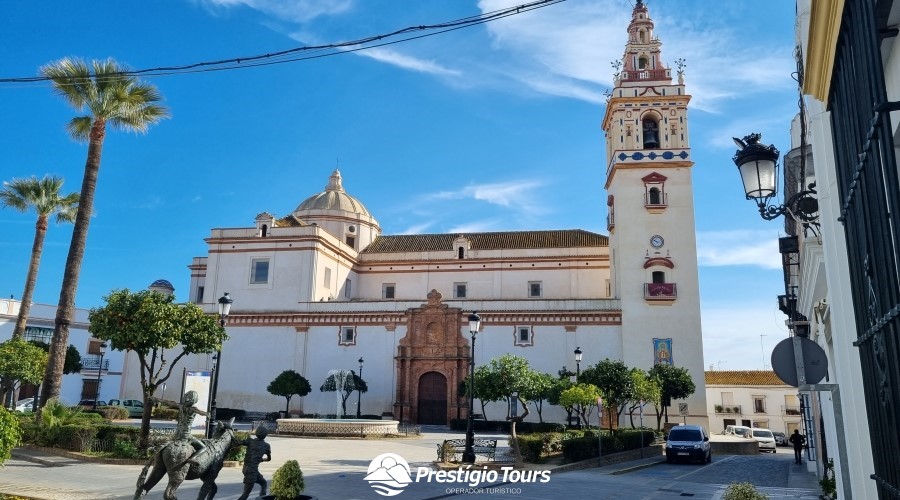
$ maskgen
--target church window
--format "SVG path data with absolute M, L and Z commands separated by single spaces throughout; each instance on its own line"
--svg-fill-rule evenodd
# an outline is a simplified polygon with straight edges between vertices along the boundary
M 324 270 L 323 286 L 327 289 L 330 289 L 332 274 L 332 269 L 328 267 L 327 266 Z
M 661 204 L 661 195 L 660 191 L 657 187 L 653 187 L 648 190 L 649 200 L 649 204 L 653 205 L 657 205 Z
M 387 299 L 395 299 L 395 283 L 384 283 L 382 286 L 382 298 Z
M 460 246 L 458 249 L 458 259 L 464 259 L 465 255 L 465 252 L 464 247 Z
M 646 33 L 642 30 L 640 31 L 639 32 L 639 38 L 641 44 L 646 43 Z
M 355 249 L 355 241 L 356 239 L 354 235 L 347 235 L 345 239 L 346 244 L 351 247 Z
M 642 120 L 643 142 L 643 149 L 656 149 L 660 147 L 659 138 L 659 129 L 658 122 L 652 118 L 646 118 Z
M 652 274 L 652 283 L 666 283 L 666 279 L 665 272 L 663 271 L 653 271 Z
M 344 289 L 344 296 L 347 298 L 351 298 L 351 292 L 352 282 L 350 279 L 346 279 Z
M 258 258 L 256 259 L 251 259 L 251 269 L 250 284 L 267 284 L 269 276 L 269 258 Z
M 538 298 L 542 297 L 542 282 L 538 281 L 532 281 L 528 283 L 528 289 L 529 297 L 534 298 Z
M 197 289 L 196 298 L 195 303 L 202 303 L 203 301 L 204 296 L 205 288 L 204 286 L 198 286 Z
M 351 326 L 340 327 L 339 345 L 356 345 L 356 334 L 357 336 L 356 328 Z
M 453 288 L 454 286 L 453 298 L 467 298 L 467 283 L 454 283 Z
M 515 328 L 515 332 L 514 345 L 519 346 L 531 346 L 534 344 L 533 339 L 533 332 L 530 326 L 519 326 Z
M 267 235 L 268 230 L 268 226 L 265 224 L 264 223 L 261 227 L 260 234 L 261 237 L 266 237 Z
M 645 208 L 652 213 L 660 213 L 666 209 L 667 205 L 667 195 L 665 189 L 665 183 L 667 177 L 655 172 L 642 178 L 645 189 Z
M 647 69 L 648 67 L 648 61 L 647 57 L 643 56 L 640 56 L 638 60 L 638 69 Z

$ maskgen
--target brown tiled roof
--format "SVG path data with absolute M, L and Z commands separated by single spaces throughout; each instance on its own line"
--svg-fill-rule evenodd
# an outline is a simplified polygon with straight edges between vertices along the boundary
M 288 215 L 275 221 L 275 227 L 298 227 L 304 226 L 308 225 L 292 214 Z
M 740 386 L 742 385 L 755 386 L 767 385 L 772 386 L 782 386 L 786 385 L 772 370 L 736 370 L 734 371 L 705 371 L 705 381 L 706 385 L 725 385 Z
M 524 249 L 549 248 L 603 247 L 608 245 L 608 236 L 578 229 L 573 230 L 557 230 L 535 231 L 472 233 L 429 234 L 380 236 L 362 252 L 365 253 L 453 251 L 453 241 L 460 236 L 468 238 L 471 243 L 471 250 Z

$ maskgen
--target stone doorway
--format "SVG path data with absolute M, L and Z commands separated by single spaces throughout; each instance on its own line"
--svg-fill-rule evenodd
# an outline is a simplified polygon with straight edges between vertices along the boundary
M 435 372 L 427 372 L 421 376 L 418 385 L 418 423 L 424 425 L 445 425 L 449 422 L 447 420 L 448 394 L 446 377 L 439 373 Z

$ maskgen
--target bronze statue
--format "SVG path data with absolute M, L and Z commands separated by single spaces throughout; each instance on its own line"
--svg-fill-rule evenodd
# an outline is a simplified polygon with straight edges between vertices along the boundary
M 196 392 L 190 391 L 185 395 L 183 404 L 177 405 L 180 410 L 177 431 L 173 438 L 157 451 L 142 471 L 138 479 L 134 500 L 142 498 L 162 479 L 163 475 L 168 474 L 168 484 L 162 497 L 166 500 L 176 500 L 176 490 L 184 480 L 200 479 L 203 483 L 197 500 L 211 500 L 217 492 L 215 481 L 223 466 L 225 458 L 230 448 L 238 444 L 232 428 L 234 418 L 227 422 L 218 422 L 214 438 L 201 441 L 190 434 L 191 423 L 194 413 L 206 414 L 193 407 L 197 399 Z
M 261 426 L 256 429 L 256 440 L 249 437 L 247 439 L 238 441 L 238 445 L 245 445 L 247 448 L 242 471 L 244 475 L 243 485 L 243 493 L 237 500 L 247 500 L 255 484 L 259 484 L 261 488 L 260 496 L 265 496 L 267 489 L 267 482 L 259 471 L 259 463 L 271 460 L 271 446 L 265 441 L 268 431 L 266 427 Z

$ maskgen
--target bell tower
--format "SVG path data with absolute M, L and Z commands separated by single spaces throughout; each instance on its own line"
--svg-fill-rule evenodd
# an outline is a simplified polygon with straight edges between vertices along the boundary
M 660 39 L 654 34 L 654 24 L 643 1 L 637 0 L 627 31 L 628 36 L 623 59 L 615 63 L 614 86 L 609 94 L 601 129 L 605 132 L 609 245 L 612 273 L 612 294 L 621 300 L 623 361 L 628 365 L 648 370 L 656 363 L 667 363 L 690 370 L 697 391 L 687 400 L 673 401 L 668 411 L 673 421 L 682 422 L 679 403 L 688 403 L 686 422 L 704 425 L 708 423 L 706 406 L 692 181 L 692 160 L 689 140 L 687 111 L 690 98 L 685 91 L 682 59 L 677 61 L 677 80 L 673 82 L 671 69 L 663 63 Z

